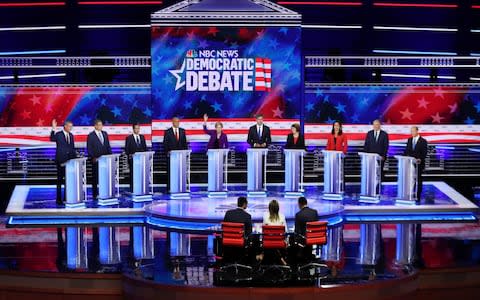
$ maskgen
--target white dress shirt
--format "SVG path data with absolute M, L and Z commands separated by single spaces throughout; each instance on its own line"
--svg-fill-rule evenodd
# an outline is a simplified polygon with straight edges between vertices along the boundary
M 257 128 L 257 133 L 259 133 L 259 137 L 262 137 L 263 131 L 263 123 L 262 125 L 258 125 L 257 123 L 256 130 Z
M 97 136 L 101 142 L 103 145 L 104 143 L 104 137 L 102 131 L 96 130 L 95 128 L 95 132 Z
M 134 132 L 133 137 L 134 135 L 134 140 L 137 145 L 140 145 L 141 143 L 141 139 L 139 134 L 135 134 Z
M 374 131 L 374 138 L 377 143 L 380 134 L 380 130 L 376 131 Z
M 415 149 L 416 145 L 418 142 L 420 136 L 418 134 L 417 136 L 412 138 L 412 149 Z
M 177 137 L 177 135 L 179 139 L 179 129 L 179 128 L 172 127 L 173 132 L 175 137 Z
M 71 143 L 70 138 L 70 137 L 69 133 L 64 130 L 63 131 L 64 135 L 67 142 L 69 144 Z

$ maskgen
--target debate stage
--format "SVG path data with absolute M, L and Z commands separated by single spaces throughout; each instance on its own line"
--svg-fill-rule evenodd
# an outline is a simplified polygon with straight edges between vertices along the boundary
M 75 292 L 68 286 L 81 284 L 83 277 L 94 278 L 97 285 L 110 293 L 127 295 L 130 299 L 157 299 L 159 291 L 166 297 L 188 299 L 224 299 L 229 296 L 238 299 L 258 299 L 274 297 L 294 297 L 298 299 L 326 299 L 332 297 L 339 299 L 405 299 L 415 294 L 432 293 L 440 297 L 442 292 L 430 282 L 454 289 L 460 285 L 474 286 L 478 281 L 475 276 L 480 272 L 474 268 L 459 268 L 467 262 L 475 260 L 472 249 L 472 257 L 465 256 L 467 249 L 479 247 L 464 241 L 479 239 L 480 231 L 476 217 L 478 207 L 444 182 L 430 181 L 424 183 L 424 198 L 420 204 L 414 205 L 395 204 L 396 184 L 390 181 L 382 185 L 382 197 L 379 203 L 359 203 L 358 198 L 360 184 L 347 182 L 345 199 L 341 201 L 322 200 L 322 184 L 308 184 L 305 193 L 310 206 L 318 210 L 320 218 L 329 221 L 329 240 L 327 249 L 321 253 L 323 259 L 338 268 L 338 274 L 307 285 L 275 289 L 258 286 L 247 289 L 219 286 L 215 279 L 215 256 L 213 252 L 213 233 L 219 230 L 219 225 L 226 210 L 236 207 L 236 197 L 247 194 L 245 185 L 229 185 L 228 198 L 208 198 L 205 185 L 192 185 L 191 199 L 171 199 L 168 194 L 161 193 L 163 186 L 154 186 L 154 201 L 135 203 L 128 199 L 127 186 L 122 185 L 119 205 L 100 206 L 91 200 L 89 188 L 86 208 L 68 209 L 55 205 L 55 185 L 19 185 L 14 188 L 6 213 L 7 217 L 6 227 L 15 227 L 15 235 L 6 229 L 0 229 L 0 235 L 17 249 L 14 258 L 2 258 L 9 262 L 13 259 L 19 262 L 18 272 L 3 275 L 7 280 L 26 281 L 34 292 L 46 287 L 55 292 L 60 285 L 67 294 Z M 428 223 L 422 227 L 424 259 L 428 268 L 420 272 L 398 265 L 398 225 Z M 298 210 L 296 198 L 285 198 L 282 184 L 268 184 L 267 197 L 249 198 L 248 212 L 252 214 L 255 232 L 260 229 L 259 225 L 271 199 L 279 199 L 281 211 L 286 215 L 289 231 L 293 230 L 293 217 Z M 377 273 L 372 277 L 370 260 L 374 259 L 375 245 L 379 240 L 365 235 L 369 230 L 369 225 L 381 225 L 384 265 L 374 266 Z M 37 283 L 38 272 L 52 269 L 54 273 L 47 276 L 54 285 Z M 22 251 L 36 251 L 35 259 Z M 65 273 L 69 272 L 68 279 L 62 279 Z M 1 246 L 0 252 L 5 253 L 5 246 Z M 451 253 L 457 253 L 454 260 Z M 29 241 L 28 247 L 23 243 Z
M 8 226 L 39 226 L 106 225 L 133 225 L 146 224 L 162 229 L 187 231 L 207 234 L 215 231 L 222 220 L 226 210 L 236 207 L 237 196 L 246 196 L 246 186 L 231 184 L 227 198 L 209 198 L 205 186 L 192 184 L 191 199 L 170 199 L 170 195 L 159 192 L 164 189 L 156 185 L 152 202 L 132 202 L 126 192 L 127 187 L 122 184 L 119 205 L 102 206 L 91 200 L 90 195 L 86 203 L 86 208 L 68 209 L 55 205 L 55 185 L 19 185 L 15 187 L 5 213 L 9 217 Z M 330 226 L 342 223 L 442 223 L 475 222 L 478 207 L 443 181 L 424 182 L 424 197 L 419 205 L 396 204 L 397 184 L 392 182 L 382 183 L 382 199 L 377 203 L 364 203 L 359 201 L 360 184 L 347 182 L 345 196 L 342 201 L 322 199 L 322 184 L 308 184 L 305 188 L 305 195 L 309 201 L 309 206 L 318 210 L 320 218 L 328 220 Z M 282 184 L 268 184 L 267 197 L 249 197 L 248 212 L 251 213 L 253 222 L 261 223 L 263 214 L 268 210 L 268 202 L 276 198 L 280 203 L 281 211 L 285 214 L 287 221 L 291 224 L 298 209 L 296 198 L 285 197 Z
M 479 5 L 461 1 L 457 4 L 246 0 L 76 1 L 37 3 L 15 0 L 0 5 L 9 9 L 6 26 L 0 30 L 10 42 L 0 55 L 0 187 L 6 209 L 0 223 L 0 299 L 106 299 L 259 300 L 314 299 L 359 300 L 433 298 L 438 300 L 477 299 L 480 292 L 480 238 L 478 178 L 480 174 L 480 55 L 475 42 Z M 231 273 L 221 224 L 226 212 L 237 207 L 237 197 L 246 195 L 253 224 L 252 235 L 234 252 L 240 256 Z M 328 228 L 322 228 L 320 244 L 304 241 L 294 231 L 298 195 L 304 195 Z M 272 199 L 278 200 L 287 222 L 286 234 L 277 235 L 283 247 L 274 249 L 281 258 L 274 262 L 261 221 Z M 109 148 L 97 157 L 90 136 L 94 119 L 103 121 Z M 55 180 L 60 162 L 65 164 L 66 205 L 57 205 Z M 176 133 L 176 145 L 170 148 L 168 136 L 173 117 L 178 117 L 185 136 Z M 53 140 L 49 135 L 68 120 L 74 123 L 72 134 Z M 133 124 L 139 124 L 145 143 L 134 134 L 135 147 L 127 147 Z M 91 179 L 98 172 L 100 202 L 92 199 Z M 424 179 L 421 202 L 415 203 L 420 182 L 418 167 Z M 220 142 L 220 132 L 213 133 L 219 122 L 229 144 Z M 377 118 L 387 139 L 371 129 Z M 429 144 L 417 149 L 417 131 Z M 105 147 L 106 136 L 98 135 L 101 149 Z M 433 29 L 423 20 L 438 19 Z M 245 264 L 247 276 L 238 270 L 239 263 Z M 168 180 L 172 194 L 167 194 L 164 183 Z M 341 129 L 335 134 L 336 121 Z

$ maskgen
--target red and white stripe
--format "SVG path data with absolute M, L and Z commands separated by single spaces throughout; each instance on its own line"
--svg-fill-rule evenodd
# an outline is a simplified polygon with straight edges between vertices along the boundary
M 264 74 L 266 86 L 266 90 L 271 92 L 272 82 L 271 74 L 272 70 L 272 66 L 271 59 L 265 58 L 263 59 L 264 67 Z
M 420 134 L 431 143 L 441 144 L 445 143 L 472 144 L 480 144 L 480 125 L 423 125 L 419 124 Z M 0 127 L 0 147 L 52 146 L 55 144 L 49 140 L 51 127 Z M 248 118 L 244 119 L 209 119 L 208 126 L 212 130 L 216 121 L 221 121 L 224 126 L 224 132 L 228 134 L 229 141 L 236 142 L 246 141 L 249 127 L 256 123 L 253 119 Z M 305 136 L 307 145 L 314 145 L 321 146 L 325 145 L 332 126 L 328 124 L 305 124 Z M 299 120 L 291 119 L 265 119 L 265 124 L 271 128 L 273 142 L 285 142 L 287 134 L 290 133 L 291 124 L 300 122 Z M 152 125 L 142 124 L 141 133 L 145 135 L 147 143 L 156 142 L 162 142 L 164 130 L 171 127 L 171 120 L 153 120 Z M 202 130 L 203 121 L 199 119 L 183 119 L 180 126 L 186 129 L 188 141 L 207 142 L 209 137 Z M 111 145 L 115 147 L 123 147 L 125 139 L 132 132 L 131 125 L 103 126 L 109 135 Z M 366 133 L 372 129 L 371 125 L 354 125 L 348 124 L 343 126 L 343 130 L 348 136 L 349 145 L 363 145 Z M 410 136 L 410 125 L 383 125 L 382 129 L 388 132 L 391 143 L 405 143 Z M 75 126 L 73 130 L 77 147 L 85 147 L 87 136 L 94 128 L 90 126 Z M 61 126 L 56 129 L 61 131 Z
M 228 136 L 228 140 L 231 142 L 246 142 L 249 128 L 250 126 L 255 125 L 255 120 L 251 118 L 239 119 L 215 119 L 209 118 L 207 125 L 209 129 L 214 129 L 215 122 L 219 121 L 223 123 L 223 130 Z M 300 121 L 296 119 L 264 119 L 265 125 L 269 126 L 271 130 L 272 140 L 275 142 L 285 142 L 287 136 L 291 131 L 291 125 Z M 180 126 L 186 130 L 187 138 L 188 141 L 199 142 L 208 142 L 209 136 L 203 132 L 203 121 L 199 119 L 182 119 Z M 163 142 L 164 131 L 172 126 L 171 120 L 154 120 L 152 123 L 152 128 L 153 142 Z
M 420 135 L 427 139 L 430 143 L 455 143 L 480 144 L 480 125 L 444 125 L 418 124 Z M 332 125 L 328 124 L 305 124 L 305 137 L 307 145 L 326 145 L 327 139 L 331 133 Z M 348 124 L 343 126 L 343 132 L 348 134 L 348 141 L 349 145 L 363 145 L 366 133 L 373 128 L 371 125 L 358 125 Z M 390 143 L 405 143 L 410 136 L 410 129 L 412 125 L 389 125 L 382 125 L 382 129 L 386 131 L 389 135 Z
M 0 127 L 0 147 L 33 146 L 54 146 L 54 142 L 50 142 L 50 137 L 51 127 Z M 104 126 L 104 130 L 108 133 L 111 146 L 118 147 L 123 147 L 125 144 L 125 138 L 132 133 L 132 129 L 131 125 L 114 125 L 110 126 Z M 75 137 L 75 143 L 76 147 L 85 147 L 88 134 L 93 130 L 93 126 L 74 126 L 72 132 Z M 151 144 L 151 128 L 150 124 L 143 124 L 141 127 L 141 134 L 144 134 L 146 139 L 147 144 Z M 57 131 L 62 130 L 61 126 L 57 127 Z
M 255 91 L 265 91 L 266 87 L 264 72 L 263 59 L 257 57 L 255 63 Z
M 272 67 L 271 60 L 267 58 L 258 58 L 257 56 L 255 63 L 255 91 L 270 91 L 271 89 L 271 75 Z

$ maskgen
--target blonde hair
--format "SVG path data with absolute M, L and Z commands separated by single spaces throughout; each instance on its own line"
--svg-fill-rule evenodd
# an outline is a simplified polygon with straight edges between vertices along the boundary
M 279 204 L 277 200 L 271 200 L 269 204 L 269 221 L 274 222 L 278 221 L 280 219 L 279 214 Z

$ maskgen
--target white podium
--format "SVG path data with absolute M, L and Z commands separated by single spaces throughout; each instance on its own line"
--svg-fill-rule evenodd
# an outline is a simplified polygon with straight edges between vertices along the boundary
M 191 150 L 171 150 L 170 153 L 170 197 L 173 199 L 190 199 L 190 160 Z
M 394 157 L 398 160 L 397 189 L 397 198 L 396 202 L 402 204 L 414 204 L 417 199 L 417 193 L 418 183 L 417 172 L 418 164 L 416 158 L 408 156 L 402 156 L 398 155 Z
M 145 152 L 137 152 L 132 155 L 133 174 L 133 178 L 132 182 L 133 186 L 132 191 L 132 201 L 136 202 L 151 201 L 153 200 L 153 157 L 155 153 L 154 151 L 147 151 Z
M 304 191 L 303 179 L 304 167 L 304 156 L 306 151 L 302 149 L 284 149 L 285 161 L 285 186 L 284 188 L 286 197 L 295 197 L 302 196 Z
M 248 148 L 247 151 L 247 192 L 249 197 L 266 197 L 266 169 L 268 148 Z
M 65 163 L 65 178 L 66 200 L 66 208 L 84 208 L 87 195 L 86 184 L 86 162 L 87 158 L 77 158 L 75 159 L 71 159 Z
M 358 154 L 361 158 L 361 189 L 359 201 L 361 202 L 376 203 L 380 202 L 381 186 L 381 162 L 382 158 L 378 153 L 373 153 L 359 152 Z
M 344 153 L 340 151 L 322 150 L 324 158 L 324 188 L 323 199 L 328 200 L 342 200 L 344 192 Z
M 418 164 L 416 158 L 408 156 L 402 156 L 398 155 L 394 157 L 398 160 L 397 195 L 396 203 L 411 205 L 416 204 L 418 183 L 417 172 Z M 416 224 L 400 223 L 402 224 L 397 224 L 396 253 L 395 262 L 400 265 L 411 264 L 415 260 L 416 237 L 416 232 L 415 230 Z
M 208 196 L 212 198 L 219 197 L 227 197 L 228 169 L 228 157 L 229 149 L 208 149 L 207 153 L 208 159 Z
M 99 205 L 111 205 L 119 203 L 118 199 L 119 195 L 119 160 L 120 154 L 110 154 L 108 155 L 103 155 L 98 158 L 98 174 L 99 194 L 98 201 Z

